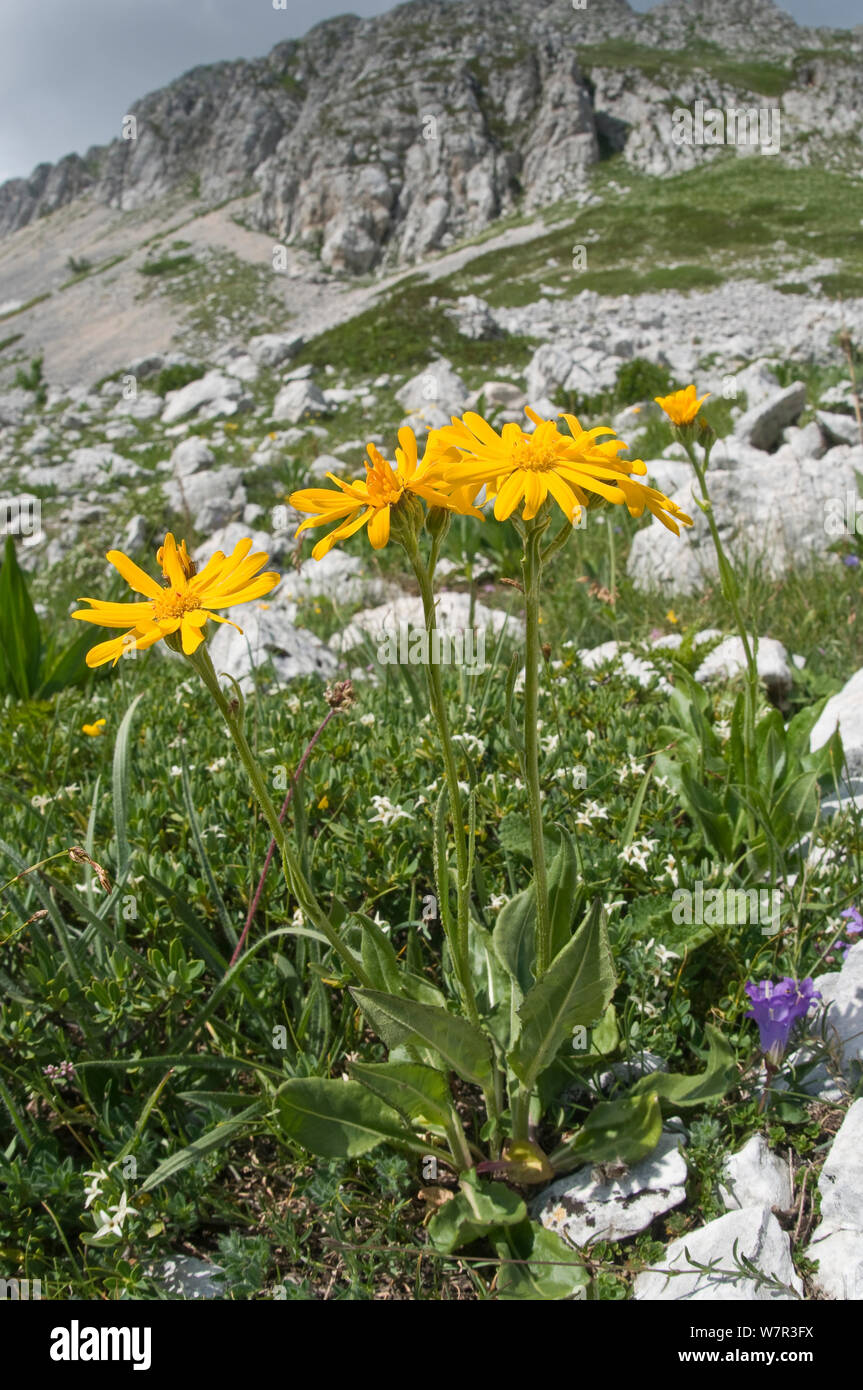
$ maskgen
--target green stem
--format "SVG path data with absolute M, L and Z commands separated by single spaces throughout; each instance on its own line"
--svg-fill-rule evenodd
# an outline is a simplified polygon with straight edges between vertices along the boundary
M 525 544 L 523 560 L 526 624 L 525 692 L 524 709 L 524 764 L 531 834 L 532 855 L 536 896 L 536 980 L 540 979 L 551 963 L 551 923 L 543 830 L 539 768 L 539 685 L 540 663 L 539 605 L 542 564 L 541 539 L 548 522 L 546 517 L 528 524 L 525 530 Z
M 438 731 L 450 804 L 456 861 L 457 895 L 457 909 L 455 933 L 450 942 L 454 968 L 464 1006 L 469 1019 L 476 1024 L 480 1023 L 469 967 L 469 912 L 470 866 L 456 762 L 439 665 L 435 662 L 432 636 L 436 627 L 435 602 L 431 574 L 423 563 L 416 541 L 405 546 L 420 588 L 429 642 L 429 658 L 426 668 L 431 707 Z M 446 891 L 446 885 L 441 883 L 441 892 Z
M 253 791 L 281 854 L 285 878 L 303 913 L 326 938 L 363 987 L 372 989 L 372 983 L 354 954 L 342 941 L 318 902 L 302 871 L 266 785 L 265 779 L 246 739 L 238 713 L 221 688 L 206 646 L 202 645 L 188 660 L 193 665 L 218 706 L 245 770 Z
M 755 727 L 759 682 L 756 653 L 753 649 L 740 607 L 739 590 L 734 570 L 727 557 L 716 522 L 706 480 L 707 456 L 703 464 L 699 463 L 692 442 L 681 436 L 699 483 L 701 498 L 696 500 L 707 520 L 717 559 L 723 594 L 731 606 L 737 631 L 743 647 L 747 671 L 744 729 L 744 762 L 746 789 L 747 819 L 750 844 L 755 836 L 755 822 L 753 808 L 753 790 L 756 784 L 755 771 Z

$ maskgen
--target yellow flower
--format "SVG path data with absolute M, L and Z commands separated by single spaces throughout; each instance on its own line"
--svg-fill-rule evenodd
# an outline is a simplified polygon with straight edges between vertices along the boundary
M 104 733 L 104 728 L 107 722 L 105 718 L 100 718 L 91 724 L 84 724 L 82 727 L 82 732 L 89 737 L 98 737 Z
M 688 425 L 694 420 L 701 406 L 711 393 L 707 393 L 699 399 L 696 398 L 696 388 L 694 384 L 662 398 L 658 397 L 654 398 L 672 422 L 678 426 Z
M 127 650 L 144 650 L 162 639 L 179 632 L 184 654 L 192 654 L 204 639 L 204 628 L 209 618 L 220 623 L 230 622 L 208 610 L 229 607 L 258 598 L 272 590 L 281 581 L 277 572 L 258 573 L 269 557 L 263 553 L 250 554 L 252 540 L 240 540 L 229 558 L 217 550 L 199 575 L 182 542 L 179 548 L 170 532 L 156 555 L 167 583 L 164 587 L 120 551 L 111 550 L 106 557 L 136 592 L 144 595 L 146 601 L 124 604 L 83 597 L 78 601 L 91 604 L 91 609 L 75 611 L 71 617 L 105 627 L 126 629 L 123 635 L 97 645 L 88 652 L 86 662 L 92 668 L 113 660 L 114 665 Z
M 646 474 L 646 466 L 642 460 L 622 461 L 616 456 L 627 447 L 608 426 L 584 430 L 575 415 L 563 414 L 571 433 L 562 434 L 554 421 L 543 420 L 529 407 L 526 412 L 536 428 L 531 435 L 512 422 L 504 425 L 500 435 L 480 416 L 471 412 L 439 432 L 439 445 L 448 445 L 460 452 L 461 462 L 447 467 L 445 476 L 451 485 L 468 485 L 475 490 L 485 482 L 490 497 L 495 497 L 494 515 L 497 520 L 507 520 L 523 501 L 523 520 L 528 521 L 535 517 L 550 496 L 573 524 L 580 518 L 582 508 L 596 504 L 598 498 L 616 504 L 625 504 L 633 516 L 641 516 L 646 508 L 671 530 L 679 535 L 678 521 L 691 526 L 691 518 L 660 492 L 627 476 L 631 473 Z
M 313 514 L 299 526 L 297 533 L 333 522 L 339 525 L 315 545 L 311 554 L 317 560 L 322 559 L 338 541 L 346 539 L 367 525 L 370 543 L 375 550 L 384 549 L 390 538 L 392 508 L 411 496 L 421 498 L 430 507 L 470 512 L 481 517 L 460 490 L 452 496 L 446 480 L 446 468 L 450 452 L 431 433 L 422 461 L 418 459 L 417 441 L 413 431 L 405 426 L 398 433 L 400 447 L 395 450 L 396 464 L 390 464 L 370 442 L 365 480 L 345 482 L 329 472 L 327 476 L 339 490 L 317 488 L 303 489 L 290 495 L 289 504 L 299 510 Z
M 318 809 L 324 810 L 329 807 L 329 800 L 326 794 L 318 801 Z
M 666 620 L 674 625 L 678 624 L 679 620 L 676 614 L 673 609 L 669 609 L 666 615 Z

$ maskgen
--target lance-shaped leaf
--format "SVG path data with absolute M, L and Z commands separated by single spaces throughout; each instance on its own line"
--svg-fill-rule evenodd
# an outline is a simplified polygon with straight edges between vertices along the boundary
M 560 1146 L 549 1156 L 556 1173 L 566 1173 L 585 1163 L 621 1162 L 631 1166 L 648 1156 L 658 1144 L 662 1131 L 662 1116 L 658 1097 L 653 1092 L 635 1097 L 629 1096 L 619 1100 L 601 1102 L 594 1107 L 574 1140 Z
M 383 1063 L 353 1063 L 348 1066 L 350 1075 L 368 1088 L 411 1123 L 423 1127 L 430 1125 L 446 1128 L 451 1120 L 452 1100 L 446 1074 L 419 1063 L 389 1061 Z
M 533 985 L 535 962 L 536 906 L 535 885 L 531 884 L 529 888 L 520 893 L 501 909 L 493 934 L 494 949 L 498 958 L 524 996 Z M 573 919 L 576 911 L 579 873 L 577 853 L 573 841 L 566 831 L 562 831 L 560 844 L 549 864 L 548 881 L 549 906 L 552 935 L 552 949 L 555 956 L 570 941 Z
M 447 1010 L 373 990 L 353 989 L 352 993 L 370 1024 L 389 1047 L 416 1046 L 429 1049 L 468 1082 L 483 1087 L 492 1080 L 492 1056 L 490 1041 L 472 1024 Z
M 553 1062 L 558 1051 L 577 1025 L 590 1025 L 603 1014 L 612 996 L 616 982 L 602 904 L 596 899 L 578 931 L 565 948 L 556 956 L 547 972 L 528 992 L 519 1011 L 522 1027 L 517 1042 L 508 1055 L 509 1066 L 528 1090 L 545 1069 Z
M 721 1098 L 737 1078 L 737 1071 L 734 1051 L 721 1033 L 708 1023 L 704 1028 L 710 1048 L 705 1071 L 695 1075 L 683 1075 L 657 1072 L 641 1078 L 630 1088 L 630 1095 L 637 1096 L 649 1092 L 657 1094 L 665 1113 L 674 1113 L 680 1106 L 693 1106 Z
M 444 1253 L 450 1253 L 488 1234 L 497 1228 L 517 1225 L 527 1220 L 527 1211 L 524 1201 L 513 1191 L 502 1184 L 493 1184 L 480 1181 L 471 1174 L 464 1174 L 461 1181 L 461 1189 L 454 1199 L 438 1209 L 428 1225 L 429 1238 L 436 1249 Z
M 526 1222 L 519 1226 L 507 1229 L 506 1236 L 512 1259 L 502 1264 L 497 1281 L 497 1293 L 500 1300 L 562 1301 L 585 1297 L 591 1279 L 579 1253 L 566 1245 L 559 1235 L 535 1222 Z
M 328 1158 L 352 1158 L 367 1153 L 384 1141 L 402 1143 L 416 1148 L 414 1137 L 405 1127 L 398 1113 L 359 1082 L 313 1077 L 291 1079 L 281 1086 L 276 1096 L 278 1116 L 283 1134 L 311 1153 Z

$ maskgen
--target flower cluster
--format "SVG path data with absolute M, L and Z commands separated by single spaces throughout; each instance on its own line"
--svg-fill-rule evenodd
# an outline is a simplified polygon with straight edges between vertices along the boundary
M 573 414 L 561 415 L 568 432 L 527 408 L 532 433 L 510 422 L 499 433 L 477 413 L 468 412 L 449 426 L 431 431 L 421 460 L 413 431 L 402 427 L 393 464 L 383 457 L 374 444 L 369 444 L 365 479 L 349 482 L 327 473 L 336 490 L 321 488 L 302 489 L 289 496 L 290 505 L 311 515 L 298 528 L 300 532 L 334 522 L 336 527 L 314 546 L 313 557 L 320 560 L 336 543 L 367 527 L 372 548 L 381 549 L 390 541 L 394 519 L 408 517 L 421 500 L 430 510 L 482 517 L 479 500 L 492 502 L 495 519 L 505 521 L 521 508 L 521 520 L 532 521 L 550 500 L 557 504 L 567 521 L 575 526 L 584 509 L 608 503 L 626 506 L 633 517 L 648 511 L 678 535 L 679 524 L 692 525 L 691 519 L 663 493 L 628 475 L 647 473 L 643 460 L 624 461 L 619 456 L 628 447 L 605 425 L 585 430 Z

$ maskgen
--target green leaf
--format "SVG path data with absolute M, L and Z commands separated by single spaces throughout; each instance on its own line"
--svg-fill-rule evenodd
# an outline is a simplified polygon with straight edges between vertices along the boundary
M 657 1094 L 666 1113 L 673 1113 L 677 1108 L 698 1105 L 721 1098 L 737 1079 L 735 1052 L 722 1034 L 708 1023 L 704 1031 L 710 1047 L 705 1071 L 695 1075 L 683 1075 L 657 1072 L 641 1078 L 630 1088 L 630 1095 Z
M 483 1087 L 492 1080 L 492 1054 L 489 1040 L 471 1023 L 444 1009 L 377 991 L 354 988 L 351 992 L 371 1025 L 389 1048 L 411 1045 L 429 1048 L 440 1057 L 467 1082 Z
M 529 819 L 518 812 L 510 812 L 501 820 L 498 832 L 501 847 L 509 854 L 518 855 L 530 860 L 533 855 L 532 839 Z M 559 841 L 559 832 L 546 828 L 543 835 L 547 857 L 551 859 L 558 849 Z
M 574 920 L 578 911 L 580 898 L 578 891 L 579 877 L 579 864 L 575 846 L 569 833 L 561 827 L 561 840 L 560 847 L 549 867 L 548 880 L 549 903 L 551 923 L 551 954 L 553 959 L 571 939 Z
M 642 1095 L 630 1095 L 618 1100 L 600 1102 L 592 1110 L 575 1139 L 561 1146 L 551 1154 L 550 1160 L 557 1173 L 565 1173 L 586 1163 L 618 1161 L 632 1166 L 649 1155 L 659 1142 L 662 1130 L 662 1113 L 658 1097 L 652 1090 Z M 651 1082 L 656 1073 L 642 1079 Z
M 499 913 L 492 936 L 495 952 L 501 964 L 518 987 L 523 997 L 532 986 L 535 957 L 535 934 L 536 912 L 535 886 L 532 884 L 503 906 Z
M 734 840 L 732 823 L 718 798 L 691 774 L 687 768 L 681 768 L 681 782 L 686 802 L 709 844 L 720 857 L 727 862 L 734 859 Z
M 261 1111 L 261 1102 L 257 1102 L 234 1118 L 220 1121 L 212 1129 L 189 1145 L 175 1153 L 158 1165 L 141 1186 L 140 1192 L 147 1192 L 183 1170 L 209 1153 L 225 1145 L 239 1132 L 249 1128 L 249 1122 Z
M 81 683 L 90 673 L 86 663 L 86 654 L 92 644 L 92 632 L 85 632 L 74 638 L 59 650 L 53 645 L 43 665 L 42 682 L 37 693 L 39 698 L 46 699 L 61 689 Z
M 386 1104 L 398 1112 L 409 1122 L 422 1128 L 433 1125 L 446 1129 L 451 1120 L 452 1100 L 446 1075 L 442 1072 L 419 1063 L 397 1062 L 391 1060 L 384 1063 L 351 1063 L 348 1068 L 351 1076 L 368 1088 Z
M 378 924 L 371 918 L 359 912 L 353 912 L 353 916 L 359 920 L 362 926 L 361 953 L 363 968 L 375 988 L 391 993 L 398 991 L 400 986 L 398 961 L 393 947 L 389 939 Z
M 414 1138 L 405 1128 L 398 1113 L 358 1081 L 311 1077 L 293 1078 L 280 1087 L 276 1096 L 278 1116 L 282 1133 L 311 1153 L 328 1158 L 355 1158 L 370 1151 L 384 1141 L 404 1143 Z
M 24 575 L 18 564 L 14 540 L 10 534 L 6 536 L 3 565 L 0 571 L 0 675 L 3 681 L 4 693 L 10 693 L 23 700 L 32 696 L 38 687 L 42 648 L 41 632 L 38 618 L 29 595 Z
M 508 1055 L 508 1063 L 527 1089 L 531 1088 L 540 1074 L 554 1059 L 557 1052 L 576 1026 L 591 1024 L 603 1014 L 612 996 L 616 982 L 602 904 L 597 899 L 570 943 L 556 956 L 547 972 L 527 993 L 519 1011 L 522 1027 L 518 1039 Z
M 582 1296 L 590 1282 L 590 1275 L 581 1260 L 581 1256 L 564 1242 L 557 1232 L 548 1230 L 539 1223 L 529 1221 L 506 1231 L 506 1239 L 514 1263 L 502 1263 L 497 1282 L 498 1297 L 502 1300 L 560 1301 Z
M 587 1058 L 607 1057 L 615 1051 L 620 1041 L 620 1035 L 615 1007 L 610 1003 L 596 1027 L 592 1030 L 590 1047 L 587 1053 Z
M 115 742 L 113 762 L 113 814 L 117 853 L 117 877 L 123 877 L 127 872 L 131 856 L 127 834 L 129 790 L 129 743 L 132 722 L 137 706 L 145 692 L 142 692 L 133 699 L 125 713 L 118 730 Z
M 484 1183 L 471 1173 L 462 1175 L 461 1189 L 457 1195 L 437 1210 L 428 1225 L 429 1240 L 438 1251 L 449 1254 L 488 1234 L 497 1228 L 518 1225 L 527 1220 L 527 1210 L 524 1202 L 518 1194 L 502 1184 Z

